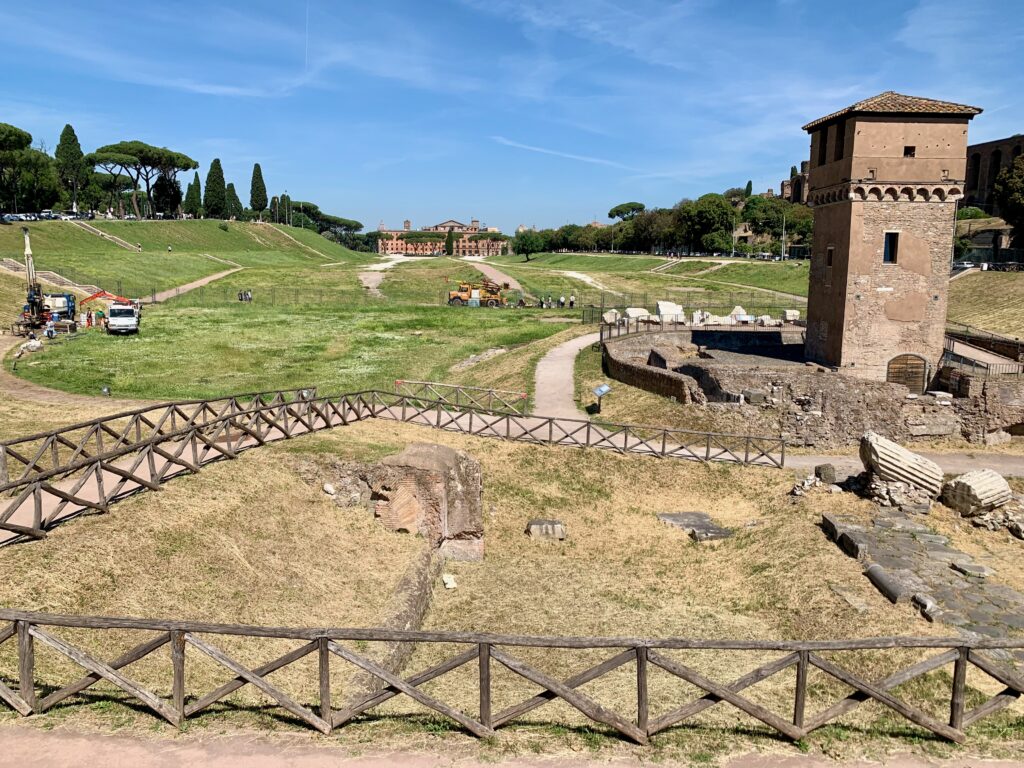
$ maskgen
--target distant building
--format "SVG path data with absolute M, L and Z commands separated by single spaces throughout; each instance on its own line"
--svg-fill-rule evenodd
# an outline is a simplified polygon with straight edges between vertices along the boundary
M 955 212 L 964 191 L 968 122 L 982 111 L 976 107 L 902 95 L 889 91 L 804 125 L 811 136 L 809 202 L 814 208 L 814 233 L 810 272 L 805 351 L 807 358 L 865 378 L 904 384 L 917 392 L 923 391 L 942 360 Z
M 792 203 L 796 203 L 807 204 L 807 199 L 809 168 L 809 161 L 802 161 L 800 164 L 800 170 L 796 175 L 784 180 L 780 183 L 780 197 Z
M 965 195 L 965 205 L 977 206 L 994 215 L 999 216 L 998 206 L 992 197 L 995 181 L 1000 171 L 1011 166 L 1016 158 L 1020 156 L 1024 147 L 1024 135 L 1018 134 L 1011 137 L 968 146 L 967 151 L 967 171 Z
M 507 239 L 496 227 L 481 227 L 479 220 L 473 219 L 468 225 L 455 220 L 449 220 L 417 230 L 412 229 L 411 221 L 406 219 L 401 230 L 388 230 L 382 221 L 378 228 L 380 235 L 377 244 L 377 253 L 384 254 L 426 256 L 444 255 L 445 242 L 450 231 L 455 235 L 453 254 L 458 257 L 473 256 L 485 257 L 504 253 L 507 249 Z

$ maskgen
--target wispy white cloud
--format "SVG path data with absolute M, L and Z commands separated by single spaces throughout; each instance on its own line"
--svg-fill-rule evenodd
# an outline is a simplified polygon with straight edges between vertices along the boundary
M 604 166 L 637 173 L 644 173 L 644 171 L 610 159 L 572 153 L 536 146 L 515 141 L 499 135 L 495 135 L 490 138 L 497 143 L 506 146 L 522 150 L 590 164 Z

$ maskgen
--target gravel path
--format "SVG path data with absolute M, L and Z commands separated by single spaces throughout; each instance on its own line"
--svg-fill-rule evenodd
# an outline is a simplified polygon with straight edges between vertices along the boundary
M 568 341 L 552 349 L 539 361 L 535 372 L 534 403 L 534 413 L 542 416 L 579 419 L 589 417 L 577 408 L 574 397 L 575 392 L 574 371 L 575 359 L 581 350 L 598 342 L 600 337 L 599 333 L 591 333 Z
M 522 286 L 516 279 L 508 275 L 491 265 L 486 263 L 479 259 L 471 258 L 465 258 L 462 260 L 472 263 L 473 267 L 485 275 L 488 279 L 500 284 L 508 284 L 510 289 L 522 291 Z
M 168 300 L 184 293 L 186 293 L 242 270 L 244 267 L 237 267 L 210 275 L 189 283 L 156 293 L 155 300 L 158 303 Z
M 1 730 L 4 748 L 0 758 L 0 765 L 22 768 L 77 768 L 83 765 L 102 765 L 106 768 L 178 768 L 182 766 L 202 766 L 206 768 L 391 768 L 396 765 L 405 768 L 581 768 L 641 768 L 650 762 L 644 757 L 615 759 L 563 756 L 479 760 L 440 753 L 430 754 L 406 752 L 381 753 L 350 757 L 342 747 L 310 744 L 308 739 L 279 738 L 273 741 L 252 735 L 224 737 L 186 737 L 161 739 L 92 733 L 79 733 L 62 727 L 49 731 L 20 726 L 10 726 Z M 728 768 L 880 768 L 883 764 L 867 760 L 837 761 L 821 756 L 798 755 L 795 749 L 781 748 L 777 755 L 740 755 L 721 763 Z M 984 760 L 963 756 L 947 760 L 930 759 L 912 755 L 892 755 L 885 758 L 885 768 L 1013 768 L 1021 762 Z

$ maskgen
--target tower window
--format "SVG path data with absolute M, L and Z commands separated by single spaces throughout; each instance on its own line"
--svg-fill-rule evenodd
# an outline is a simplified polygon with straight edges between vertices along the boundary
M 827 145 L 828 127 L 826 126 L 819 131 L 818 134 L 819 138 L 817 164 L 819 167 L 827 163 Z
M 828 246 L 826 252 L 826 266 L 830 268 L 833 266 L 834 250 L 835 250 L 833 246 Z
M 884 238 L 883 263 L 890 264 L 896 264 L 898 259 L 899 237 L 899 233 L 895 232 L 886 232 Z
M 904 147 L 904 158 L 916 158 L 916 146 L 908 145 Z
M 845 147 L 845 142 L 846 122 L 844 121 L 837 124 L 836 129 L 834 152 L 833 160 L 838 161 L 843 159 Z

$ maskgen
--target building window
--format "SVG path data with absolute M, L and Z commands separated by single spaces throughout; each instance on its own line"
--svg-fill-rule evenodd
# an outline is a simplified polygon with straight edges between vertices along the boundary
M 908 145 L 904 147 L 904 158 L 916 158 L 916 146 Z
M 817 165 L 819 166 L 824 165 L 827 161 L 827 142 L 828 128 L 827 126 L 818 131 L 818 138 L 819 136 Z
M 828 246 L 826 252 L 826 265 L 829 269 L 833 266 L 834 250 L 834 246 Z
M 890 264 L 896 264 L 898 259 L 899 237 L 899 233 L 895 232 L 885 232 L 884 239 L 883 263 Z
M 843 159 L 845 147 L 845 138 L 846 122 L 844 121 L 837 124 L 834 152 L 833 160 L 838 161 Z

